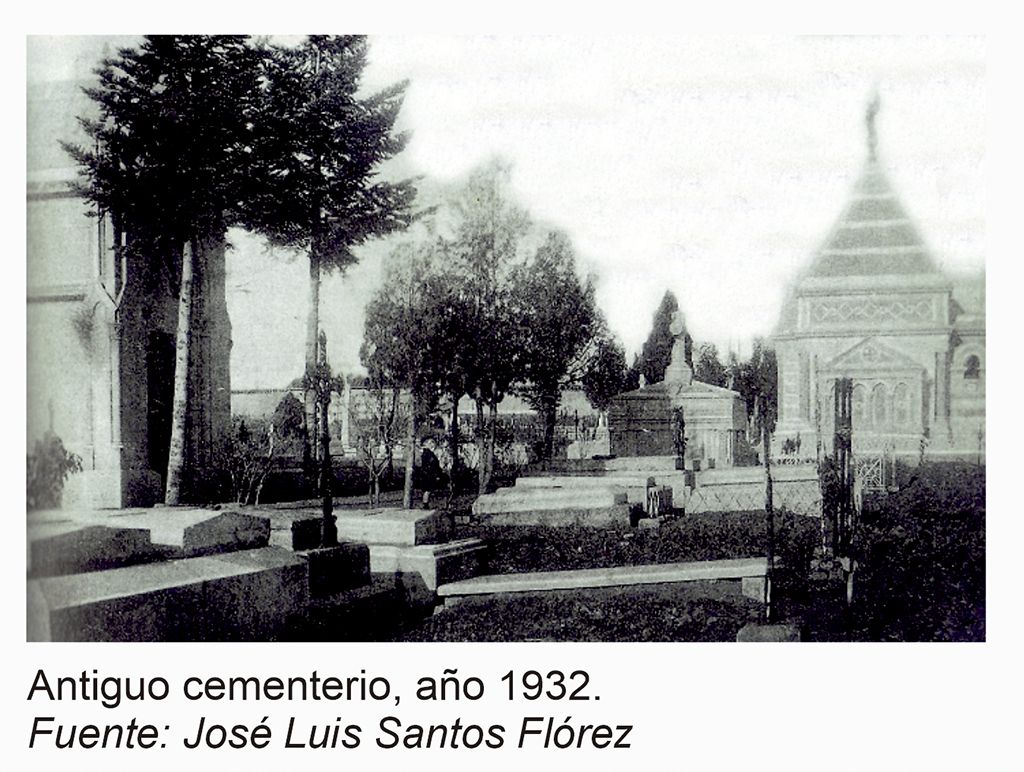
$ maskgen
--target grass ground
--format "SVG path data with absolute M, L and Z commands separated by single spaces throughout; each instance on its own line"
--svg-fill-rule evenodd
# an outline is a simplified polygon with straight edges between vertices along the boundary
M 493 546 L 489 573 L 516 573 L 530 571 L 564 570 L 764 556 L 766 552 L 766 520 L 763 512 L 737 512 L 730 513 L 690 515 L 667 521 L 655 529 L 513 526 L 492 527 L 471 525 L 457 527 L 459 537 L 477 536 Z M 808 563 L 818 532 L 818 520 L 779 512 L 776 517 L 776 542 L 781 549 L 780 558 L 803 568 Z
M 761 613 L 760 604 L 711 583 L 658 585 L 535 593 L 517 593 L 498 596 L 468 598 L 451 608 L 446 608 L 396 639 L 402 641 L 688 641 L 734 641 L 738 630 Z
M 860 532 L 861 566 L 858 572 L 855 598 L 848 623 L 849 638 L 856 640 L 895 641 L 984 641 L 985 633 L 985 468 L 974 464 L 928 464 L 905 470 L 899 491 L 866 502 Z
M 845 587 L 829 580 L 815 580 L 809 570 L 811 554 L 819 539 L 819 520 L 781 513 L 776 517 L 777 553 L 784 567 L 777 575 L 774 590 L 778 620 L 801 622 L 811 641 L 978 641 L 985 639 L 985 469 L 971 464 L 927 464 L 901 471 L 900 490 L 866 500 L 858 535 L 859 555 L 853 605 L 846 606 Z M 759 604 L 713 585 L 656 585 L 568 592 L 528 593 L 468 599 L 404 631 L 395 640 L 474 641 L 534 640 L 625 641 L 733 641 L 741 625 L 759 616 Z M 480 536 L 492 545 L 491 573 L 573 569 L 760 556 L 765 554 L 765 514 L 761 512 L 685 516 L 655 529 L 502 527 L 459 526 L 459 536 Z M 471 495 L 453 501 L 456 513 L 469 508 Z

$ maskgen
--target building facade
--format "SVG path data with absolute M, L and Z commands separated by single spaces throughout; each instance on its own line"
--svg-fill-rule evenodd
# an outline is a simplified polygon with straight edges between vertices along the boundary
M 831 445 L 835 379 L 843 377 L 853 379 L 853 440 L 855 452 L 890 452 L 901 457 L 984 457 L 985 398 L 985 336 L 984 275 L 953 278 L 939 270 L 929 250 L 890 183 L 875 150 L 873 115 L 869 113 L 869 157 L 837 222 L 807 268 L 791 285 L 773 337 L 778 360 L 779 410 L 774 452 L 788 451 L 811 457 Z
M 125 237 L 113 230 L 109 218 L 97 216 L 72 187 L 78 172 L 59 142 L 86 142 L 77 117 L 90 114 L 93 107 L 82 91 L 96 58 L 82 62 L 82 79 L 28 83 L 27 260 L 27 451 L 48 431 L 57 435 L 68 450 L 81 458 L 83 470 L 69 477 L 64 490 L 64 506 L 115 507 L 149 505 L 162 500 L 169 448 L 178 300 L 175 266 L 143 255 L 129 258 L 119 246 Z M 224 458 L 230 425 L 230 330 L 224 291 L 224 245 L 205 252 L 197 268 L 188 403 L 186 457 L 192 480 L 203 477 Z

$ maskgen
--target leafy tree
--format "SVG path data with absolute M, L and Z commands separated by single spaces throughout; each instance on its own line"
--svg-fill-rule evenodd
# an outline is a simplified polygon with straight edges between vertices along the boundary
M 512 384 L 522 379 L 525 366 L 525 328 L 517 295 L 516 280 L 524 260 L 524 241 L 532 225 L 527 213 L 515 200 L 511 191 L 509 165 L 496 160 L 473 172 L 453 202 L 455 225 L 450 250 L 455 291 L 450 297 L 455 311 L 462 316 L 460 340 L 464 348 L 466 390 L 475 402 L 477 416 L 478 486 L 481 493 L 485 492 L 493 469 L 497 408 Z M 485 423 L 485 408 L 489 414 Z
M 296 457 L 302 450 L 306 432 L 303 404 L 290 391 L 281 398 L 270 421 L 274 427 L 281 456 Z
M 727 381 L 727 373 L 726 368 L 720 361 L 717 348 L 713 343 L 702 343 L 698 348 L 698 352 L 694 366 L 694 378 L 699 381 L 717 386 L 724 387 Z
M 406 415 L 409 406 L 402 402 L 400 388 L 393 384 L 385 384 L 372 375 L 368 381 L 365 401 L 351 407 L 351 420 L 355 427 L 355 444 L 359 458 L 368 472 L 370 484 L 369 496 L 371 505 L 380 505 L 381 479 L 386 471 L 391 468 L 394 450 L 404 426 L 408 423 Z
M 358 260 L 351 249 L 367 240 L 405 227 L 410 221 L 415 189 L 411 180 L 394 183 L 375 178 L 381 164 L 401 152 L 407 136 L 394 130 L 406 85 L 404 81 L 367 96 L 360 95 L 360 85 L 367 58 L 368 43 L 364 36 L 310 36 L 297 47 L 269 46 L 264 68 L 265 90 L 264 112 L 258 125 L 254 151 L 256 192 L 246 211 L 246 224 L 277 245 L 303 250 L 309 255 L 309 304 L 305 347 L 306 379 L 305 407 L 307 427 L 313 427 L 315 402 L 311 381 L 316 365 L 321 279 L 325 273 L 343 270 Z M 304 446 L 304 464 L 311 469 L 311 439 Z
M 555 424 L 563 390 L 579 384 L 596 349 L 601 320 L 594 299 L 594 289 L 590 279 L 582 281 L 577 275 L 574 251 L 567 236 L 560 232 L 551 232 L 532 260 L 520 273 L 518 284 L 520 324 L 524 324 L 526 329 L 523 368 L 523 385 L 519 390 L 532 407 L 541 415 L 544 427 L 542 458 L 549 459 L 552 454 Z
M 245 36 L 147 36 L 137 48 L 123 48 L 116 57 L 105 59 L 97 71 L 99 84 L 85 91 L 98 107 L 98 118 L 80 120 L 92 142 L 89 148 L 65 144 L 65 149 L 79 164 L 84 179 L 78 191 L 97 206 L 98 213 L 111 215 L 116 245 L 126 244 L 128 265 L 137 260 L 163 262 L 171 276 L 180 276 L 172 425 L 165 498 L 168 505 L 180 502 L 186 459 L 185 429 L 188 395 L 195 275 L 202 276 L 206 253 L 223 247 L 227 227 L 239 221 L 240 209 L 251 192 L 250 163 L 261 51 L 249 45 Z
M 766 426 L 771 434 L 774 430 L 777 414 L 778 389 L 777 382 L 777 362 L 774 350 L 761 337 L 754 340 L 751 356 L 747 361 L 741 361 L 732 353 L 726 371 L 726 385 L 739 392 L 745 403 L 748 420 L 751 424 L 750 435 L 754 442 L 758 442 Z
M 612 398 L 628 388 L 626 382 L 627 371 L 624 351 L 619 343 L 607 333 L 597 337 L 594 353 L 581 379 L 581 385 L 586 396 L 593 407 L 601 411 L 607 411 Z
M 403 505 L 408 508 L 413 504 L 413 484 L 419 422 L 436 408 L 441 392 L 449 382 L 449 371 L 455 364 L 456 342 L 445 323 L 443 283 L 436 274 L 441 244 L 432 233 L 418 240 L 405 240 L 392 250 L 382 286 L 367 306 L 363 342 L 360 352 L 361 360 L 369 372 L 372 382 L 399 386 L 408 390 L 411 398 L 406 439 L 406 463 Z

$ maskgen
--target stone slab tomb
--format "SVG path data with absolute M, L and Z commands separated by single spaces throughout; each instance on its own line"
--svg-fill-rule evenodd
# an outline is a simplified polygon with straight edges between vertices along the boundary
M 28 640 L 33 641 L 188 641 L 267 640 L 286 628 L 290 620 L 304 612 L 309 596 L 308 562 L 284 549 L 270 547 L 178 560 L 28 581 Z
M 410 605 L 434 604 L 437 589 L 440 585 L 459 581 L 479 575 L 486 567 L 487 545 L 479 538 L 466 538 L 442 544 L 409 546 L 381 545 L 370 545 L 370 566 L 374 575 L 387 574 L 395 576 Z
M 241 513 L 207 510 L 160 509 L 141 512 L 96 511 L 70 512 L 60 521 L 28 523 L 28 570 L 30 576 L 45 576 L 95 571 L 175 558 L 191 557 L 264 547 L 269 543 L 270 526 L 268 518 Z

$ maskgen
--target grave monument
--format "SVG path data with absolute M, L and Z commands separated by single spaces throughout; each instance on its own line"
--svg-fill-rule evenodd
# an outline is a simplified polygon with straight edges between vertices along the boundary
M 686 467 L 692 469 L 732 467 L 741 443 L 745 442 L 746 415 L 744 403 L 738 392 L 695 380 L 685 345 L 686 331 L 684 315 L 677 311 L 673 316 L 670 330 L 674 337 L 671 359 L 663 381 L 618 395 L 612 401 L 609 412 L 610 451 L 616 457 L 676 456 L 678 443 L 675 435 L 679 421 L 673 417 L 681 413 L 683 418 Z

